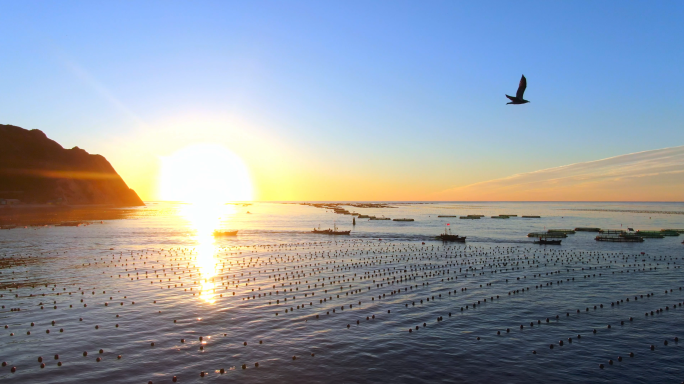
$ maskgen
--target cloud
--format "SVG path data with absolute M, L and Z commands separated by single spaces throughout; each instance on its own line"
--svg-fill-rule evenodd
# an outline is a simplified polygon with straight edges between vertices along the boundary
M 684 201 L 684 146 L 673 147 L 634 153 L 593 161 L 574 164 L 525 173 L 455 188 L 437 193 L 438 199 L 459 201 L 463 200 L 486 201 L 506 200 L 511 201 Z

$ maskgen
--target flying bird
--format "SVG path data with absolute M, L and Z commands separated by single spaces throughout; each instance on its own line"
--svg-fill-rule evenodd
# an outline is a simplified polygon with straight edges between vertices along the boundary
M 522 75 L 517 92 L 515 97 L 507 95 L 505 96 L 512 101 L 506 104 L 524 104 L 530 102 L 528 101 L 523 99 L 523 95 L 525 91 L 527 86 L 527 82 L 525 77 L 526 76 Z

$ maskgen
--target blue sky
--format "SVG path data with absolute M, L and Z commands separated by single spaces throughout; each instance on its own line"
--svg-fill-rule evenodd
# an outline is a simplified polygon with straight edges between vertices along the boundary
M 317 176 L 328 181 L 329 164 L 341 169 L 329 188 L 345 189 L 345 196 L 321 189 L 319 199 L 369 197 L 364 191 L 409 190 L 418 195 L 530 171 L 636 152 L 684 144 L 684 22 L 684 2 L 606 1 L 538 2 L 376 1 L 372 2 L 224 1 L 53 2 L 3 1 L 0 16 L 0 118 L 0 123 L 40 129 L 66 147 L 77 146 L 106 156 L 134 188 L 146 189 L 154 197 L 153 187 L 138 186 L 156 172 L 155 160 L 191 142 L 219 141 L 246 161 L 262 190 L 284 182 L 268 172 L 277 173 L 298 181 L 288 187 L 292 198 Z M 520 106 L 506 105 L 505 93 L 514 94 L 522 73 L 529 79 L 526 97 L 532 103 Z M 358 189 L 349 189 L 348 183 L 358 183 Z

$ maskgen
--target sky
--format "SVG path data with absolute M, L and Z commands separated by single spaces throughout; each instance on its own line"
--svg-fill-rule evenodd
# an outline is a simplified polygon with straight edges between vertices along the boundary
M 258 200 L 607 200 L 684 201 L 684 181 L 681 162 L 644 158 L 638 153 L 674 150 L 684 144 L 684 3 L 676 1 L 487 1 L 129 1 L 0 1 L 0 123 L 41 130 L 66 148 L 79 147 L 106 157 L 128 184 L 146 201 L 172 197 L 170 179 L 182 184 L 186 180 L 163 167 L 181 160 L 202 173 L 231 178 L 220 162 L 198 156 L 187 159 L 188 147 L 219 146 L 236 162 L 233 183 L 251 183 L 251 198 Z M 515 94 L 521 74 L 527 77 L 526 105 L 506 105 L 505 94 Z M 557 177 L 576 178 L 556 189 L 547 184 Z M 625 155 L 630 161 L 601 161 Z M 658 174 L 643 178 L 644 168 Z M 533 173 L 535 182 L 525 182 Z

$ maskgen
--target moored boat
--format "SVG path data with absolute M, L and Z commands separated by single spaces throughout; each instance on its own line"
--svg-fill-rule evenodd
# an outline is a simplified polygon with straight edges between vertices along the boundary
M 450 227 L 448 233 L 446 227 L 444 233 L 437 236 L 437 239 L 444 241 L 460 242 L 465 243 L 466 239 L 466 236 L 462 237 L 458 235 L 454 235 L 450 233 Z
M 312 232 L 311 233 L 319 234 L 336 235 L 350 235 L 351 230 L 345 231 L 339 231 L 337 230 L 337 226 L 335 225 L 333 230 L 329 228 L 324 230 L 314 228 Z
M 539 240 L 534 241 L 534 244 L 551 245 L 561 245 L 561 241 L 563 240 L 547 240 L 543 238 L 540 237 Z
M 466 236 L 462 237 L 458 235 L 444 234 L 440 234 L 437 238 L 443 241 L 452 241 L 465 243 L 466 239 Z

